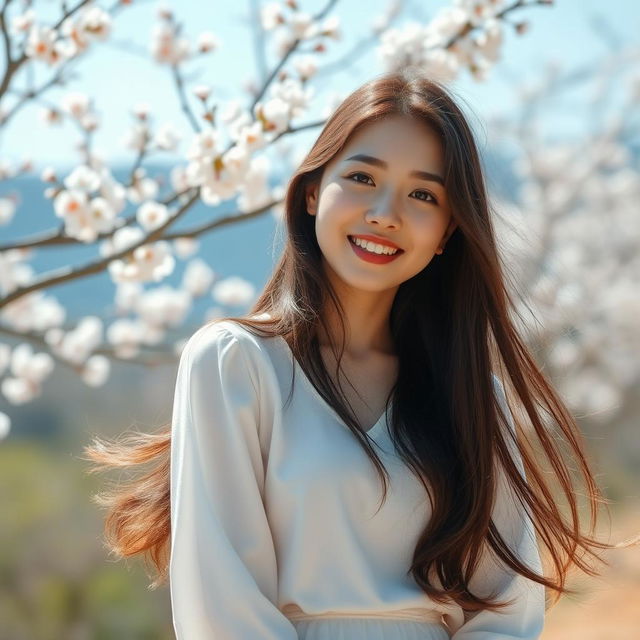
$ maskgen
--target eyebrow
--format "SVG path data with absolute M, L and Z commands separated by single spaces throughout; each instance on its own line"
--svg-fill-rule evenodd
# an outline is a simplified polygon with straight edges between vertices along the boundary
M 353 160 L 362 162 L 379 167 L 384 169 L 388 169 L 388 164 L 384 161 L 378 158 L 364 154 L 357 154 L 345 159 L 348 161 Z M 422 178 L 427 181 L 436 182 L 440 184 L 444 187 L 444 179 L 439 175 L 434 173 L 423 171 L 415 170 L 408 174 L 412 177 Z

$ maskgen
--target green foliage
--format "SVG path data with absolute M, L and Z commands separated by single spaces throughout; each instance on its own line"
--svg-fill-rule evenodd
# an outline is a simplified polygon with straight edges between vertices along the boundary
M 111 640 L 115 638 L 160 640 L 173 638 L 168 588 L 148 591 L 149 582 L 141 560 L 113 562 L 102 543 L 103 511 L 91 502 L 90 496 L 104 486 L 105 476 L 88 476 L 85 472 L 87 463 L 70 453 L 61 453 L 36 442 L 25 441 L 13 442 L 9 439 L 0 446 L 0 497 L 4 508 L 0 533 L 0 615 L 2 640 Z

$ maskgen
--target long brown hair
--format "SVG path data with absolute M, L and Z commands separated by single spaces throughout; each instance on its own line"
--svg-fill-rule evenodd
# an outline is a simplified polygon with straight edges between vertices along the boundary
M 387 116 L 402 114 L 424 121 L 439 135 L 444 153 L 445 187 L 456 226 L 443 254 L 437 255 L 421 272 L 399 286 L 391 311 L 390 324 L 399 364 L 399 375 L 389 398 L 394 407 L 390 429 L 398 453 L 423 484 L 433 512 L 416 546 L 410 570 L 424 592 L 439 603 L 451 598 L 467 610 L 496 609 L 507 604 L 472 594 L 467 585 L 487 545 L 509 568 L 557 592 L 554 602 L 564 593 L 575 593 L 564 584 L 572 564 L 591 575 L 598 575 L 583 556 L 601 559 L 594 550 L 618 547 L 594 539 L 599 504 L 606 504 L 590 469 L 579 428 L 561 399 L 534 361 L 511 317 L 515 306 L 506 285 L 504 265 L 498 251 L 480 158 L 471 130 L 461 110 L 442 85 L 411 69 L 377 76 L 348 96 L 332 115 L 288 185 L 284 211 L 286 234 L 284 250 L 269 282 L 247 316 L 230 318 L 258 335 L 283 335 L 299 365 L 364 447 L 380 475 L 386 498 L 388 476 L 385 467 L 326 370 L 317 339 L 318 326 L 328 328 L 321 312 L 327 302 L 341 312 L 340 303 L 324 274 L 312 216 L 306 214 L 305 189 L 321 180 L 324 168 L 362 125 Z M 152 589 L 166 581 L 170 536 L 170 461 L 171 426 L 155 434 L 131 433 L 110 444 L 97 438 L 85 452 L 96 465 L 91 471 L 153 464 L 147 474 L 93 498 L 108 509 L 105 527 L 108 548 L 121 558 L 142 553 L 153 561 L 157 574 Z M 491 518 L 498 468 L 504 474 L 518 501 L 527 508 L 536 531 L 554 567 L 553 576 L 539 575 L 521 561 L 504 542 Z M 591 514 L 589 532 L 584 534 L 575 486 L 582 477 Z M 503 385 L 517 437 L 512 439 L 492 379 L 494 371 Z M 558 505 L 558 487 L 565 496 L 570 516 L 568 522 Z M 522 459 L 526 480 L 510 453 L 515 445 Z M 571 478 L 569 458 L 577 462 L 578 478 Z M 431 571 L 435 570 L 441 586 L 433 584 Z M 553 472 L 548 473 L 542 463 L 545 458 Z M 267 313 L 265 320 L 249 317 Z M 562 452 L 560 442 L 565 441 L 568 451 Z

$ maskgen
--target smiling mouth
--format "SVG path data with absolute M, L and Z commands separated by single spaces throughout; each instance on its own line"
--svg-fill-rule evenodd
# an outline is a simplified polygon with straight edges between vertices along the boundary
M 367 263 L 378 265 L 383 265 L 391 262 L 397 259 L 404 251 L 399 249 L 393 254 L 378 253 L 369 251 L 356 244 L 353 240 L 351 236 L 348 236 L 348 241 L 350 246 L 358 258 Z
M 396 247 L 390 247 L 381 243 L 377 243 L 387 249 L 396 249 L 395 253 L 387 253 L 383 252 L 381 253 L 373 252 L 369 251 L 361 246 L 356 244 L 354 236 L 346 236 L 351 244 L 364 251 L 373 255 L 389 256 L 393 256 L 398 255 L 405 251 L 401 249 Z

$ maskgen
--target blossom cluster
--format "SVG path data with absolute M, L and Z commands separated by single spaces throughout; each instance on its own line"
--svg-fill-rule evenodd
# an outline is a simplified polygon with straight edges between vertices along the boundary
M 264 206 L 274 199 L 274 192 L 269 185 L 270 162 L 266 155 L 257 156 L 253 153 L 263 149 L 278 135 L 286 131 L 291 126 L 291 120 L 305 112 L 313 96 L 313 89 L 304 86 L 299 79 L 287 77 L 271 86 L 268 99 L 257 102 L 252 113 L 242 107 L 239 102 L 231 100 L 222 108 L 220 118 L 231 141 L 231 146 L 224 145 L 220 129 L 212 127 L 194 135 L 186 154 L 189 161 L 184 174 L 186 185 L 199 188 L 202 201 L 212 206 L 238 195 L 238 204 L 240 211 L 247 211 Z M 199 94 L 207 99 L 205 94 L 200 87 Z
M 81 8 L 76 14 L 65 19 L 58 30 L 52 27 L 37 22 L 35 11 L 31 8 L 14 18 L 11 24 L 12 32 L 16 35 L 23 35 L 25 39 L 25 53 L 29 58 L 42 61 L 51 66 L 59 65 L 87 50 L 91 43 L 106 40 L 111 33 L 112 21 L 109 13 L 97 6 L 88 5 Z
M 310 14 L 301 10 L 296 2 L 266 2 L 261 9 L 261 27 L 266 31 L 275 33 L 275 39 L 277 55 L 282 56 L 299 41 L 309 42 L 315 41 L 314 51 L 324 52 L 326 39 L 338 40 L 342 37 L 339 18 L 335 16 L 328 16 L 321 21 L 316 19 Z
M 175 19 L 172 11 L 167 6 L 161 6 L 158 11 L 159 22 L 153 27 L 149 49 L 151 56 L 157 63 L 176 66 L 190 59 L 195 55 L 216 51 L 220 46 L 220 42 L 217 36 L 209 31 L 201 32 L 195 39 L 195 51 L 192 51 L 192 40 L 180 34 L 180 26 Z
M 503 23 L 497 16 L 506 4 L 503 0 L 456 0 L 452 6 L 442 7 L 428 24 L 412 22 L 404 27 L 388 29 L 381 35 L 378 56 L 387 70 L 395 70 L 407 65 L 418 65 L 435 78 L 445 81 L 454 80 L 462 68 L 469 68 L 476 79 L 485 79 L 488 72 L 498 59 L 503 40 Z

